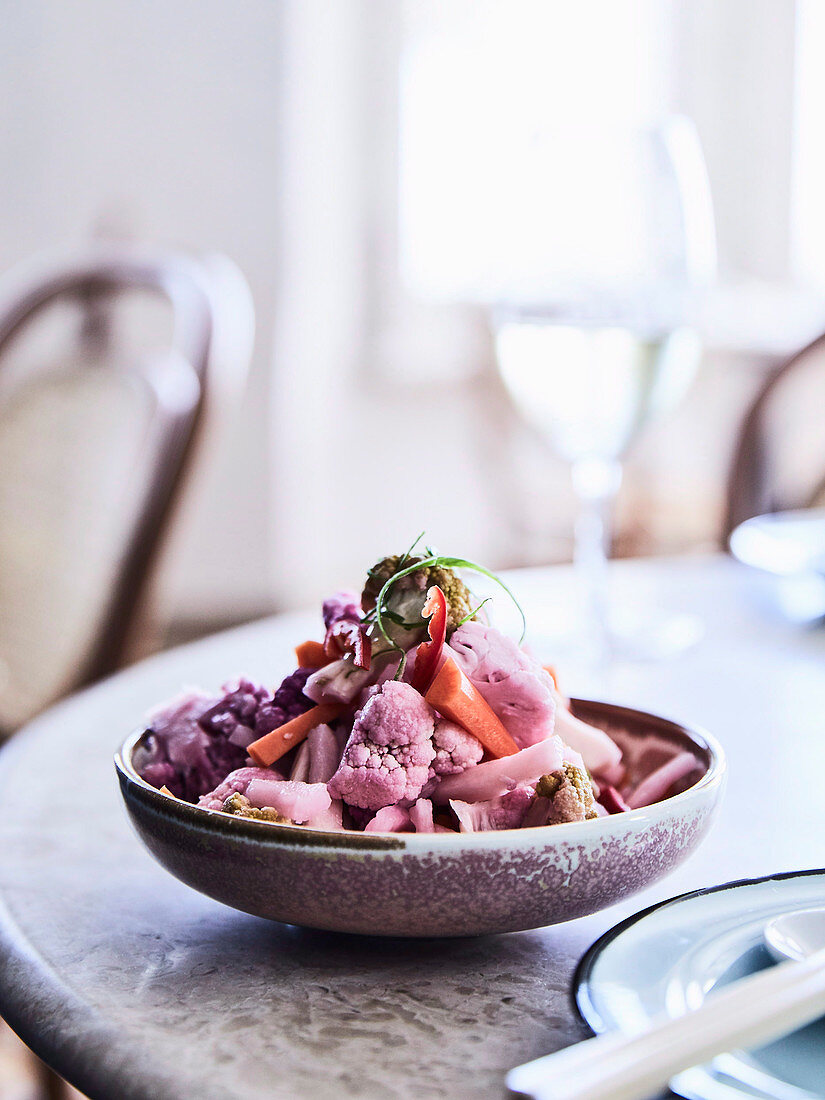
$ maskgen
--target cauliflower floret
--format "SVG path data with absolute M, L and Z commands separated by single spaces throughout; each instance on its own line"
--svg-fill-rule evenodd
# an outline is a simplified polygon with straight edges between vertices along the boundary
M 222 809 L 227 799 L 235 793 L 245 796 L 251 782 L 255 779 L 263 779 L 269 781 L 283 779 L 270 768 L 250 767 L 242 767 L 231 772 L 211 791 L 201 796 L 198 802 L 199 807 L 218 810 Z
M 458 666 L 467 676 L 487 702 L 520 748 L 528 747 L 550 736 L 554 731 L 556 705 L 554 685 L 548 673 L 513 640 L 492 627 L 480 622 L 468 622 L 455 631 L 449 642 L 449 649 Z
M 458 724 L 440 717 L 435 724 L 433 739 L 435 754 L 430 770 L 430 777 L 460 773 L 469 767 L 480 763 L 484 750 L 480 741 Z
M 584 768 L 566 761 L 562 767 L 541 777 L 536 785 L 536 797 L 524 820 L 524 826 L 547 825 L 592 819 L 598 816 L 591 780 Z
M 315 828 L 329 830 L 342 830 L 342 804 L 331 800 L 325 784 L 288 781 L 270 768 L 246 767 L 233 772 L 214 790 L 200 799 L 199 806 L 254 819 L 280 823 L 306 824 Z
M 223 804 L 222 808 L 223 812 L 256 820 L 263 820 L 278 823 L 289 823 L 289 819 L 284 817 L 280 812 L 271 807 L 259 808 L 253 807 L 246 797 L 236 792 L 228 797 Z
M 329 793 L 356 807 L 369 810 L 376 810 L 399 803 L 412 804 L 418 797 L 428 778 L 430 766 L 435 756 L 432 738 L 434 727 L 434 711 L 410 685 L 400 681 L 387 681 L 369 699 L 357 716 L 339 768 L 328 784 Z
M 400 578 L 389 590 L 382 611 L 385 631 L 405 650 L 426 637 L 426 626 L 421 616 L 430 586 L 436 585 L 442 589 L 447 603 L 447 635 L 451 634 L 465 618 L 472 616 L 475 605 L 470 591 L 464 582 L 452 568 L 429 565 Z M 399 571 L 425 560 L 422 556 L 394 555 L 385 558 L 370 568 L 360 602 L 365 612 L 373 611 L 382 586 Z
M 474 803 L 468 803 L 458 800 L 451 800 L 449 804 L 458 819 L 460 829 L 462 833 L 518 828 L 524 823 L 525 816 L 535 799 L 533 789 L 526 785 L 520 785 L 500 796 L 493 799 Z

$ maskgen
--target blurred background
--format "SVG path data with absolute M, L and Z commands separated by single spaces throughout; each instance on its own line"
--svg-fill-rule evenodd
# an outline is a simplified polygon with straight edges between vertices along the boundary
M 625 555 L 693 550 L 718 545 L 732 444 L 749 400 L 772 365 L 825 327 L 825 102 L 819 58 L 825 45 L 825 13 L 815 0 L 623 0 L 619 3 L 487 2 L 241 0 L 237 4 L 34 0 L 3 4 L 0 207 L 0 268 L 58 248 L 82 250 L 92 239 L 129 239 L 232 258 L 251 285 L 257 324 L 248 379 L 226 399 L 215 445 L 162 570 L 164 608 L 183 633 L 315 600 L 334 585 L 359 578 L 365 561 L 409 541 L 423 527 L 435 543 L 498 567 L 569 559 L 574 505 L 567 466 L 502 395 L 488 310 L 472 288 L 502 231 L 493 175 L 528 128 L 595 119 L 602 126 L 683 114 L 693 121 L 704 153 L 715 215 L 718 271 L 701 304 L 702 364 L 684 401 L 648 429 L 631 451 L 620 495 L 615 549 Z
M 0 727 L 9 732 L 59 694 L 156 647 L 278 610 L 309 605 L 340 585 L 358 583 L 368 562 L 406 547 L 422 528 L 437 547 L 501 568 L 571 560 L 574 528 L 620 557 L 702 552 L 722 547 L 732 522 L 758 510 L 731 506 L 731 469 L 753 402 L 783 363 L 825 330 L 825 7 L 817 0 L 276 0 L 27 0 L 1 0 L 0 164 L 0 581 Z M 783 417 L 793 436 L 768 505 L 814 504 L 823 487 L 822 370 Z M 616 494 L 615 524 L 607 537 L 601 524 Z M 594 529 L 581 528 L 581 500 L 590 503 Z M 123 636 L 139 620 L 139 638 Z
M 527 221 L 562 217 L 587 225 L 599 200 L 582 187 L 524 197 L 505 190 L 535 134 L 578 125 L 608 132 L 677 115 L 691 119 L 704 158 L 715 224 L 715 262 L 692 301 L 689 323 L 701 336 L 704 353 L 686 396 L 648 426 L 628 451 L 612 544 L 618 555 L 665 553 L 716 547 L 721 537 L 732 447 L 750 400 L 776 364 L 825 328 L 825 102 L 819 58 L 825 45 L 825 13 L 815 0 L 623 0 L 619 3 L 483 2 L 260 0 L 188 3 L 33 0 L 4 7 L 0 197 L 0 269 L 59 252 L 82 257 L 94 242 L 129 242 L 231 258 L 250 286 L 257 326 L 248 372 L 242 353 L 217 405 L 208 454 L 193 477 L 158 578 L 165 629 L 180 637 L 275 610 L 310 603 L 341 582 L 357 581 L 366 561 L 408 542 L 424 527 L 435 544 L 499 567 L 570 559 L 575 502 L 565 457 L 509 400 L 496 368 L 494 304 L 514 291 L 490 274 L 516 271 L 528 279 L 532 257 L 513 252 L 507 234 L 513 207 L 525 201 Z M 613 170 L 594 146 L 587 166 L 594 178 Z

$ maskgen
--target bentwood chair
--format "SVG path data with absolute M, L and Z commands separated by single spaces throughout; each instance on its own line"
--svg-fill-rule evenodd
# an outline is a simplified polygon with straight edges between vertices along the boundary
M 200 443 L 211 392 L 244 380 L 251 351 L 253 319 L 250 291 L 238 270 L 223 257 L 200 261 L 186 255 L 125 247 L 99 248 L 80 258 L 59 259 L 11 273 L 0 285 L 0 734 L 10 732 L 57 698 L 117 669 L 124 661 L 146 608 L 147 588 Z
M 735 448 L 729 476 L 726 513 L 723 532 L 725 546 L 737 524 L 754 516 L 776 511 L 825 505 L 825 337 L 824 333 L 774 370 L 763 384 L 745 417 Z

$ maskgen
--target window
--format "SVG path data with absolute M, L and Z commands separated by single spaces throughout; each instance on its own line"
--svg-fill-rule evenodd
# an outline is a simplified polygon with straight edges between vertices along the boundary
M 820 0 L 797 0 L 797 34 L 793 179 L 791 219 L 791 272 L 802 281 L 825 291 L 825 71 L 822 60 L 825 55 L 825 7 Z
M 400 104 L 400 251 L 402 272 L 407 285 L 424 298 L 483 300 L 494 296 L 518 268 L 536 266 L 539 249 L 570 244 L 563 238 L 550 243 L 520 221 L 521 210 L 537 204 L 512 201 L 537 178 L 547 190 L 547 207 L 569 210 L 569 219 L 556 222 L 556 234 L 567 228 L 583 247 L 589 233 L 616 236 L 616 255 L 633 250 L 632 228 L 606 211 L 596 227 L 586 195 L 563 191 L 564 182 L 534 171 L 538 136 L 561 125 L 570 130 L 582 118 L 608 127 L 612 121 L 640 121 L 660 114 L 667 100 L 669 5 L 647 0 L 558 3 L 535 0 L 436 3 L 408 0 L 405 4 Z M 592 149 L 590 168 L 599 172 L 598 150 Z M 513 256 L 513 240 L 523 243 L 523 253 Z M 514 272 L 506 271 L 507 258 L 514 260 Z

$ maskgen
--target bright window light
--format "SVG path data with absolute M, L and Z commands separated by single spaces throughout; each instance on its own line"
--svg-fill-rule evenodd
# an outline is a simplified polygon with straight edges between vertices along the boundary
M 797 37 L 793 200 L 791 226 L 792 271 L 799 279 L 825 291 L 825 148 L 825 67 L 822 60 L 825 55 L 825 5 L 819 0 L 797 0 Z
M 406 50 L 402 65 L 400 136 L 400 234 L 402 271 L 406 283 L 427 298 L 478 300 L 494 298 L 508 285 L 546 263 L 547 255 L 575 257 L 582 268 L 587 266 L 589 242 L 616 259 L 615 275 L 633 274 L 644 262 L 635 247 L 634 221 L 610 209 L 595 210 L 585 187 L 571 187 L 570 174 L 554 178 L 540 141 L 561 125 L 569 131 L 580 121 L 596 122 L 607 131 L 611 123 L 644 121 L 661 113 L 668 80 L 668 6 L 656 0 L 587 0 L 574 4 L 566 0 L 512 0 L 508 3 L 453 0 L 449 5 L 409 0 L 404 5 Z M 585 178 L 599 171 L 600 150 L 594 147 L 577 149 Z M 531 213 L 543 207 L 567 213 L 540 228 Z M 622 200 L 622 187 L 616 186 L 617 203 Z

